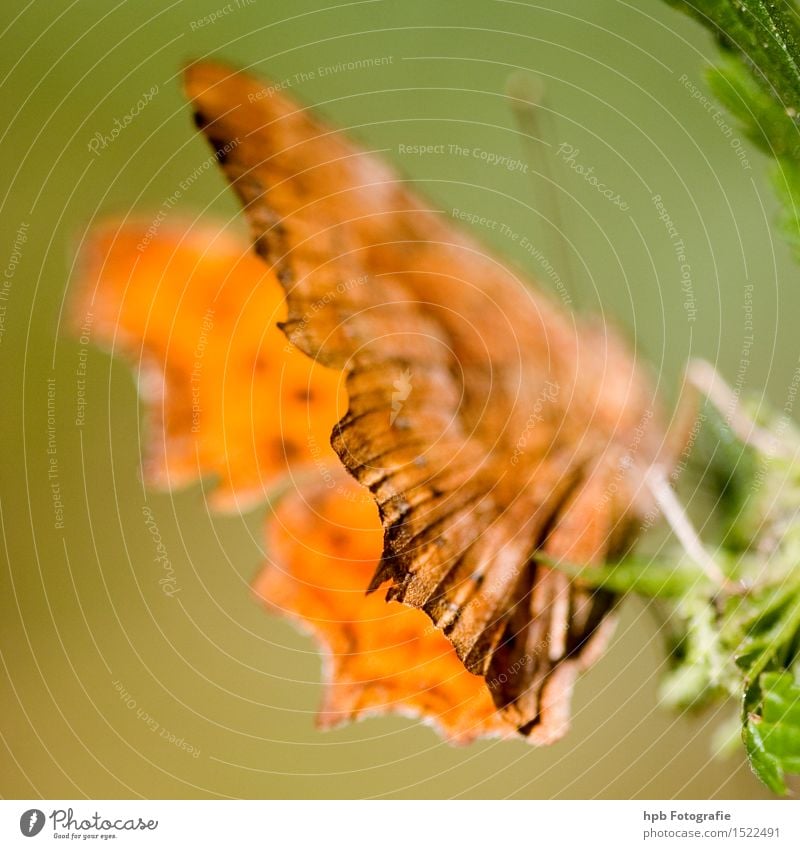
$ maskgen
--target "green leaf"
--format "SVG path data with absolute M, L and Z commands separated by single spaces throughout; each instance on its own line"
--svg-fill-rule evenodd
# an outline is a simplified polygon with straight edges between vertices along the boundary
M 796 5 L 792 0 L 776 3 L 769 0 L 667 0 L 673 5 L 690 14 L 712 31 L 722 46 L 733 55 L 737 55 L 746 63 L 759 86 L 776 99 L 784 109 L 800 110 L 800 53 L 798 49 L 800 38 Z
M 791 671 L 796 661 L 794 649 L 800 630 L 800 594 L 796 583 L 764 594 L 769 599 L 745 625 L 752 646 L 736 660 L 745 669 L 744 692 L 742 703 L 743 739 L 751 766 L 756 775 L 776 793 L 786 793 L 784 773 L 800 774 L 800 687 Z
M 755 83 L 746 66 L 741 60 L 729 57 L 723 65 L 708 70 L 707 79 L 711 91 L 721 102 L 725 108 L 739 120 L 747 136 L 765 153 L 773 157 L 796 156 L 800 150 L 800 127 L 778 102 Z
M 747 713 L 743 731 L 743 738 L 751 766 L 758 777 L 776 793 L 784 794 L 786 790 L 784 778 L 786 773 L 800 774 L 800 687 L 790 672 L 767 672 L 761 675 L 755 687 L 757 697 L 754 710 Z
M 778 762 L 775 757 L 766 751 L 763 739 L 757 724 L 748 721 L 743 728 L 743 740 L 751 768 L 759 779 L 776 794 L 785 795 L 786 787 Z
M 710 72 L 708 79 L 711 90 L 727 109 L 739 120 L 746 135 L 775 162 L 773 180 L 783 207 L 781 223 L 795 251 L 800 258 L 800 106 L 800 20 L 795 0 L 665 0 L 670 4 L 693 16 L 714 34 L 724 51 L 724 64 Z
M 763 696 L 763 719 L 770 723 L 775 723 L 785 721 L 800 729 L 800 702 L 797 698 L 797 688 L 791 676 L 787 673 L 766 673 L 763 677 L 766 682 L 762 684 Z M 800 758 L 800 746 L 797 750 L 797 757 Z

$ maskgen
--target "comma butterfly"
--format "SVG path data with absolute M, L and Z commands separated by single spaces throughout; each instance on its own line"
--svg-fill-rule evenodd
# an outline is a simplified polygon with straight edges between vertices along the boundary
M 189 67 L 185 79 L 198 126 L 208 138 L 250 221 L 256 250 L 277 275 L 286 292 L 289 318 L 280 326 L 292 342 L 314 360 L 345 371 L 349 408 L 333 430 L 332 444 L 344 466 L 373 493 L 385 531 L 383 555 L 368 590 L 390 583 L 387 597 L 424 610 L 449 639 L 468 670 L 486 678 L 498 709 L 523 734 L 547 741 L 563 733 L 574 674 L 594 656 L 605 637 L 613 597 L 568 586 L 566 578 L 537 558 L 537 552 L 588 564 L 615 555 L 627 545 L 643 506 L 642 471 L 655 461 L 663 439 L 648 386 L 627 351 L 605 329 L 575 322 L 421 200 L 389 167 L 284 96 L 251 77 L 211 62 Z M 412 387 L 396 413 L 398 380 Z
M 129 357 L 151 357 L 159 374 L 156 464 L 167 484 L 210 470 L 220 476 L 222 501 L 253 491 L 285 469 L 310 469 L 311 486 L 299 476 L 268 522 L 270 564 L 256 580 L 255 590 L 267 604 L 307 622 L 334 655 L 322 724 L 377 710 L 410 710 L 434 719 L 456 741 L 484 734 L 522 734 L 532 742 L 549 743 L 566 733 L 575 676 L 602 652 L 613 624 L 614 594 L 585 586 L 551 566 L 558 558 L 589 566 L 619 557 L 631 545 L 651 503 L 644 477 L 655 463 L 671 464 L 672 453 L 650 382 L 624 344 L 605 325 L 573 316 L 422 199 L 388 165 L 267 83 L 213 62 L 189 66 L 184 79 L 196 120 L 243 205 L 258 256 L 245 256 L 220 233 L 183 237 L 161 230 L 136 257 L 142 227 L 96 237 L 84 275 L 84 306 L 109 313 L 97 326 L 106 339 L 118 339 Z M 194 352 L 211 302 L 216 304 L 199 376 L 193 376 Z M 201 413 L 193 429 L 193 387 L 201 387 Z M 385 596 L 408 607 L 387 606 L 374 592 L 385 587 Z M 357 483 L 341 476 L 339 460 Z

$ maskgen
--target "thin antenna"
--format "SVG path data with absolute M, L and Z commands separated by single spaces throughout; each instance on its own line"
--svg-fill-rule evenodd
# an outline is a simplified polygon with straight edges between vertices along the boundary
M 571 266 L 569 250 L 567 245 L 552 163 L 554 130 L 549 110 L 546 106 L 546 86 L 542 78 L 528 72 L 518 71 L 509 76 L 505 90 L 518 127 L 523 136 L 523 145 L 538 208 L 545 223 L 537 223 L 538 239 L 543 246 L 545 255 L 551 258 L 551 264 L 557 269 L 562 280 L 566 280 L 572 288 L 576 282 Z
M 654 465 L 646 472 L 645 483 L 670 527 L 686 553 L 716 586 L 733 594 L 743 592 L 743 586 L 728 579 L 706 549 L 670 485 L 667 475 L 662 466 Z
M 711 363 L 701 359 L 695 359 L 690 362 L 686 372 L 688 383 L 710 402 L 724 419 L 726 424 L 741 442 L 754 448 L 768 458 L 776 457 L 789 458 L 793 456 L 781 441 L 778 435 L 762 428 L 743 410 L 738 396 L 724 380 Z

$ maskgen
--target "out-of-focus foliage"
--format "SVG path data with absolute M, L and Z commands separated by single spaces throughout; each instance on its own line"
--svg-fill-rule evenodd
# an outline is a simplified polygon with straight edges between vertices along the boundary
M 782 224 L 796 254 L 800 259 L 800 89 L 800 14 L 794 0 L 666 0 L 671 4 L 690 14 L 713 32 L 724 54 L 722 64 L 708 71 L 708 82 L 715 95 L 738 120 L 747 136 L 765 153 L 774 159 L 773 179 L 782 204 Z
M 776 793 L 785 793 L 785 773 L 800 773 L 800 461 L 800 438 L 785 416 L 771 418 L 759 432 L 773 441 L 758 447 L 740 442 L 717 409 L 707 403 L 700 418 L 704 422 L 694 452 L 702 460 L 704 484 L 715 504 L 719 522 L 704 546 L 726 579 L 720 586 L 681 550 L 655 562 L 639 555 L 600 569 L 555 565 L 592 585 L 620 592 L 634 592 L 667 606 L 667 636 L 670 670 L 662 685 L 663 702 L 674 709 L 694 709 L 730 697 L 738 701 L 743 741 L 754 772 Z

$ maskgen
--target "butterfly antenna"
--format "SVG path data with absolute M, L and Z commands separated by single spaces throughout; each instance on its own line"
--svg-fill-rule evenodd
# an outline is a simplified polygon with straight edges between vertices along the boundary
M 671 486 L 665 468 L 655 464 L 646 473 L 645 482 L 666 521 L 686 553 L 715 585 L 728 593 L 737 594 L 743 591 L 743 586 L 728 579 L 705 547 Z
M 778 435 L 762 428 L 743 409 L 738 395 L 724 380 L 712 364 L 702 359 L 694 359 L 687 368 L 686 377 L 688 384 L 714 406 L 732 432 L 743 444 L 751 446 L 768 458 L 779 456 L 788 458 L 792 455 L 781 441 Z
M 522 136 L 524 153 L 542 222 L 537 224 L 538 238 L 544 248 L 545 258 L 551 257 L 551 263 L 560 273 L 562 277 L 574 285 L 575 277 L 572 272 L 569 249 L 566 238 L 553 168 L 553 140 L 555 136 L 551 113 L 546 104 L 546 87 L 543 78 L 527 72 L 514 72 L 507 80 L 505 90 L 518 128 Z

